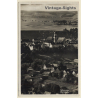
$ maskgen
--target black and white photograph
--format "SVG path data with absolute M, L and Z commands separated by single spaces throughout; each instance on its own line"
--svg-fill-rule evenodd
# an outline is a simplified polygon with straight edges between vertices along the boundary
M 20 10 L 19 8 L 20 14 L 19 13 L 20 20 L 19 27 L 20 25 L 19 40 L 19 50 L 20 48 L 19 57 L 19 66 L 18 64 L 19 72 L 19 81 L 20 87 L 19 85 L 21 95 L 36 95 L 41 94 L 39 95 L 52 94 L 62 94 L 69 95 L 74 94 L 78 95 L 79 93 L 79 30 L 78 23 L 79 25 L 78 19 L 79 21 L 78 13 L 79 15 L 78 5 L 79 7 L 78 2 L 73 2 L 75 3 L 54 4 L 20 4 Z

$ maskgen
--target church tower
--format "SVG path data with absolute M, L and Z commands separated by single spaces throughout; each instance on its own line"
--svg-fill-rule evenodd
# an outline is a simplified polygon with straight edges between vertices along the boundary
M 55 31 L 54 33 L 54 44 L 55 42 Z

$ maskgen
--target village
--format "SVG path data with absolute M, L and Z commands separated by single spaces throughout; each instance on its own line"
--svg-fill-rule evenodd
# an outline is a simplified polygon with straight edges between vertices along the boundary
M 34 50 L 41 50 L 46 48 L 52 50 L 54 48 L 59 48 L 57 49 L 62 48 L 64 48 L 66 45 L 66 47 L 70 47 L 71 46 L 72 47 L 73 45 L 73 47 L 78 49 L 78 38 L 73 37 L 75 38 L 67 38 L 63 36 L 60 36 L 60 37 L 56 34 L 55 30 L 53 33 L 53 30 L 51 35 L 53 36 L 47 36 L 45 39 L 45 33 L 43 33 L 41 38 L 31 39 L 32 40 L 27 39 L 23 39 L 21 40 L 21 44 L 26 44 L 24 45 L 28 46 L 31 51 Z M 75 32 L 77 32 L 77 29 L 74 29 Z
M 78 54 L 77 56 L 78 50 L 78 39 L 76 38 L 73 39 L 64 37 L 64 36 L 61 37 L 60 35 L 60 38 L 54 30 L 52 33 L 52 36 L 47 36 L 46 38 L 44 33 L 43 32 L 43 37 L 41 38 L 34 39 L 34 38 L 30 40 L 25 39 L 24 41 L 22 38 L 21 43 L 21 83 L 21 93 L 24 94 L 78 94 Z M 69 55 L 70 53 L 71 55 L 71 56 Z

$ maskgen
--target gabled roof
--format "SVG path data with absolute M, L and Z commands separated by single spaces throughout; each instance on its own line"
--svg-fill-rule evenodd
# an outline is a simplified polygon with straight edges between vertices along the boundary
M 43 72 L 43 74 L 41 75 L 48 76 L 50 72 Z
M 52 36 L 49 37 L 48 36 L 46 40 L 50 40 L 48 41 L 52 40 Z
M 66 39 L 66 42 L 68 40 L 69 41 L 73 41 L 70 39 Z
M 34 68 L 30 67 L 26 70 L 29 71 L 33 71 L 33 69 Z
M 58 67 L 58 64 L 53 64 L 54 67 Z
M 57 41 L 58 42 L 63 42 L 65 38 L 66 37 L 59 37 Z
M 58 68 L 53 72 L 56 73 L 60 73 L 60 70 Z

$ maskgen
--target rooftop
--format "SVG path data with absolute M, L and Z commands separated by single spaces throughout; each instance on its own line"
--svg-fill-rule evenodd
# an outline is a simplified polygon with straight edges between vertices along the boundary
M 57 41 L 58 42 L 63 42 L 65 38 L 66 37 L 59 37 Z

